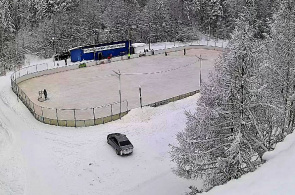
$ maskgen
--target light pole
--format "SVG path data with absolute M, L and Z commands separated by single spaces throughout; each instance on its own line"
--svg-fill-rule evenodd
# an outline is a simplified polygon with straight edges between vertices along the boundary
M 55 44 L 54 40 L 55 42 L 55 37 L 52 37 L 53 46 L 54 56 L 53 55 L 54 67 L 55 65 L 55 55 L 56 53 L 55 48 Z
M 93 54 L 94 59 L 93 59 L 95 62 L 95 54 L 96 52 L 95 47 L 94 45 L 93 50 L 94 56 Z
M 202 67 L 202 60 L 204 60 L 201 55 L 200 53 L 200 56 L 195 56 L 199 59 L 200 63 L 200 67 L 199 76 L 199 81 L 200 87 L 201 89 L 202 79 L 201 69 Z
M 131 33 L 132 30 L 137 28 L 137 26 L 136 25 L 132 25 L 130 26 L 132 27 L 128 28 L 128 32 L 129 46 L 129 55 L 130 53 L 130 48 L 131 50 L 130 46 L 131 48 L 131 43 L 132 33 L 131 35 L 132 31 Z
M 121 102 L 122 104 L 121 95 L 121 74 L 119 69 L 118 72 L 117 72 L 113 70 L 113 71 L 117 76 L 118 74 L 119 82 L 119 91 L 120 105 L 120 113 L 119 116 L 121 120 Z
M 99 29 L 93 29 L 94 45 L 98 43 L 97 42 L 99 41 Z

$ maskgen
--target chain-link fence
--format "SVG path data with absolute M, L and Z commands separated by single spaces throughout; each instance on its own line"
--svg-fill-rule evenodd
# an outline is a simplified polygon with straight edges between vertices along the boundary
M 71 127 L 80 127 L 91 126 L 105 123 L 119 119 L 128 113 L 128 101 L 117 102 L 97 107 L 81 109 L 64 109 L 43 107 L 34 103 L 17 84 L 31 78 L 40 76 L 79 68 L 80 61 L 79 63 L 69 64 L 69 66 L 56 67 L 46 63 L 38 64 L 22 68 L 14 72 L 11 76 L 11 85 L 12 89 L 17 96 L 31 112 L 36 119 L 44 123 L 52 125 Z M 175 51 L 179 51 L 185 49 L 195 49 L 199 48 L 216 49 L 223 49 L 226 45 L 222 40 L 222 42 L 206 40 L 204 43 L 200 41 L 196 42 L 191 42 L 190 44 L 172 48 L 154 50 L 152 54 L 150 51 L 145 54 L 152 55 L 162 54 L 168 51 L 172 52 Z M 179 100 L 198 93 L 198 90 L 147 105 L 154 107 L 162 105 Z M 97 64 L 91 61 L 86 66 L 92 66 Z M 139 54 L 135 54 L 130 58 L 136 58 L 140 56 Z M 123 60 L 125 59 L 118 58 L 118 60 Z
M 119 119 L 128 113 L 128 101 L 126 100 L 120 102 L 116 102 L 101 106 L 97 107 L 81 109 L 68 109 L 50 108 L 38 105 L 33 102 L 18 85 L 15 78 L 20 78 L 30 73 L 23 74 L 23 69 L 12 74 L 11 79 L 11 83 L 12 89 L 17 96 L 17 98 L 21 100 L 37 120 L 46 124 L 54 125 L 58 126 L 75 127 L 81 127 L 92 126 L 102 124 Z

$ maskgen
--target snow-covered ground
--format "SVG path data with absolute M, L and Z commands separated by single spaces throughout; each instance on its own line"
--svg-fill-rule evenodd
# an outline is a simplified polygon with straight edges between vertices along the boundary
M 190 185 L 200 186 L 201 182 L 179 179 L 172 171 L 174 164 L 170 161 L 168 144 L 176 144 L 175 134 L 184 129 L 186 120 L 184 110 L 194 110 L 198 95 L 193 96 L 186 99 L 156 108 L 135 109 L 120 120 L 103 125 L 85 128 L 66 128 L 46 125 L 36 121 L 24 105 L 18 101 L 15 95 L 10 88 L 10 73 L 4 77 L 0 77 L 0 194 L 6 195 L 73 194 L 152 194 L 158 195 L 169 194 L 184 194 Z M 254 172 L 244 175 L 240 179 L 231 181 L 225 185 L 216 187 L 206 194 L 212 195 L 247 194 L 260 195 L 279 194 L 290 195 L 295 193 L 295 181 L 294 177 L 295 171 L 295 132 L 286 138 L 284 142 L 278 144 L 275 150 L 264 155 L 267 162 Z M 123 157 L 117 156 L 113 150 L 106 142 L 106 135 L 112 132 L 126 133 L 135 146 L 134 155 Z
M 79 194 L 160 194 L 181 194 L 188 190 L 189 185 L 201 185 L 195 181 L 191 181 L 178 178 L 172 171 L 174 164 L 170 161 L 168 144 L 175 144 L 175 134 L 185 128 L 185 120 L 184 110 L 194 110 L 198 95 L 157 108 L 146 107 L 142 109 L 134 109 L 121 120 L 103 125 L 85 128 L 66 128 L 46 125 L 36 121 L 24 105 L 18 101 L 10 88 L 9 76 L 0 77 L 0 158 L 0 194 L 52 195 Z M 114 150 L 106 143 L 106 135 L 113 132 L 125 133 L 129 138 L 136 148 L 131 156 L 122 157 L 116 155 Z
M 67 128 L 45 125 L 36 121 L 23 104 L 17 100 L 10 88 L 9 76 L 0 77 L 0 183 L 0 194 L 8 195 L 23 194 L 27 195 L 48 194 L 152 194 L 184 194 L 190 185 L 202 185 L 198 182 L 181 179 L 171 172 L 174 164 L 170 162 L 168 144 L 175 144 L 175 134 L 185 128 L 185 119 L 184 110 L 194 110 L 198 95 L 157 108 L 147 108 L 133 110 L 121 120 L 98 126 L 83 128 Z M 272 152 L 267 153 L 263 156 L 268 161 L 257 170 L 227 184 L 216 187 L 206 194 L 211 195 L 230 195 L 243 194 L 252 195 L 279 194 L 290 195 L 295 193 L 295 182 L 294 178 L 295 168 L 295 134 L 291 134 Z M 106 142 L 106 135 L 112 132 L 126 133 L 135 146 L 134 155 L 123 157 L 117 156 L 113 150 Z
M 269 152 L 265 153 L 263 158 L 268 161 L 255 171 L 256 172 L 246 174 L 239 179 L 231 181 L 224 185 L 216 187 L 207 193 L 202 193 L 208 195 L 270 195 L 291 195 L 295 194 L 295 181 L 294 177 L 295 173 L 295 133 L 294 133 L 287 136 L 283 142 L 277 145 L 274 151 Z

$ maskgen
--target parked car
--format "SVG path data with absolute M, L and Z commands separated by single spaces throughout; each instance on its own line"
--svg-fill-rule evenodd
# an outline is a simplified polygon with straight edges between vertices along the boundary
M 118 156 L 119 155 L 124 155 L 131 154 L 133 152 L 133 148 L 134 148 L 132 144 L 126 136 L 126 135 L 118 133 L 112 133 L 107 136 L 107 143 L 112 146 L 115 150 Z

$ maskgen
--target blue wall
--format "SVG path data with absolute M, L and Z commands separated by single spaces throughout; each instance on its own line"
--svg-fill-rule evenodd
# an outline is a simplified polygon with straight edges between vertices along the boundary
M 99 56 L 99 52 L 100 53 L 102 54 L 102 58 L 107 58 L 111 53 L 113 57 L 118 56 L 127 55 L 129 51 L 129 41 L 122 41 L 118 42 L 115 42 L 102 44 L 86 46 L 78 47 L 70 50 L 71 56 L 71 61 L 74 62 L 86 60 L 93 60 L 94 58 L 93 48 L 95 47 L 101 51 L 95 51 L 95 60 L 98 60 Z M 117 46 L 121 48 L 112 48 L 112 46 Z M 105 45 L 105 49 L 104 47 Z

